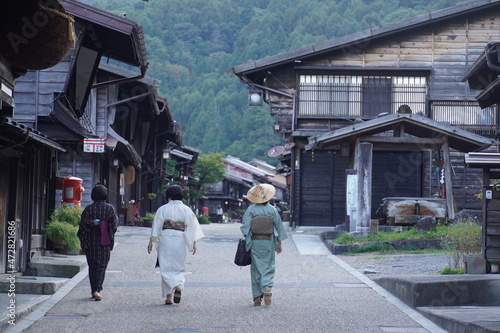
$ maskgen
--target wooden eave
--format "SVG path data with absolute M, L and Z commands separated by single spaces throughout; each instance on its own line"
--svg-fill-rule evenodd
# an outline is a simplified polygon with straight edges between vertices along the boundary
M 355 47 L 358 45 L 364 45 L 373 40 L 410 30 L 414 30 L 418 28 L 478 11 L 482 10 L 486 10 L 500 5 L 500 0 L 477 0 L 425 14 L 420 15 L 412 18 L 355 33 L 302 48 L 235 66 L 229 69 L 230 72 L 240 77 L 274 67 L 291 63 L 344 48 Z
M 120 135 L 112 128 L 108 126 L 107 132 L 106 145 L 116 151 L 120 152 L 128 162 L 132 165 L 137 169 L 141 169 L 142 163 L 142 159 L 140 155 L 130 143 Z
M 497 77 L 494 81 L 484 88 L 482 92 L 476 96 L 476 100 L 477 100 L 481 108 L 485 108 L 500 102 L 500 96 L 499 92 L 500 86 L 500 77 Z
M 143 30 L 136 22 L 82 3 L 74 0 L 59 0 L 67 13 L 86 21 L 95 25 L 96 32 L 104 48 L 104 55 L 114 59 L 134 66 L 143 67 L 147 66 L 146 48 Z
M 461 80 L 463 82 L 469 81 L 469 85 L 471 90 L 478 90 L 484 88 L 484 83 L 477 78 L 482 76 L 492 71 L 487 67 L 486 55 L 484 51 L 483 52 L 474 63 L 470 69 L 469 69 Z
M 465 156 L 465 162 L 468 167 L 477 168 L 500 168 L 500 153 L 466 153 Z
M 146 76 L 136 80 L 121 83 L 118 82 L 117 84 L 127 85 L 134 84 L 139 84 L 143 86 L 145 90 L 149 92 L 149 96 L 147 98 L 148 104 L 151 110 L 154 115 L 159 115 L 160 111 L 158 107 L 157 96 L 158 98 L 156 90 L 159 84 L 159 80 Z M 115 75 L 120 78 L 132 78 L 137 77 L 137 73 L 121 67 L 112 65 L 100 61 L 99 70 L 114 74 Z M 115 102 L 118 103 L 119 101 Z
M 450 148 L 463 152 L 480 151 L 490 146 L 496 142 L 485 137 L 454 127 L 450 125 L 434 121 L 426 117 L 414 114 L 403 114 L 395 113 L 360 123 L 354 123 L 345 127 L 314 137 L 309 138 L 309 143 L 304 147 L 307 149 L 326 148 L 330 146 L 348 143 L 361 138 L 366 141 L 378 142 L 390 146 L 396 146 L 399 144 L 410 144 L 415 146 L 419 146 L 426 149 L 433 145 L 439 145 L 443 143 L 443 139 L 447 139 Z M 396 130 L 415 137 L 414 138 L 403 135 L 397 136 L 374 136 L 381 133 Z
M 494 82 L 498 80 L 500 73 L 498 70 L 499 65 L 497 60 L 488 63 L 488 57 L 487 52 L 498 53 L 494 51 L 489 50 L 490 47 L 495 46 L 495 50 L 500 43 L 500 42 L 490 42 L 487 43 L 483 52 L 472 66 L 467 72 L 462 79 L 462 83 L 468 81 L 469 86 L 471 90 L 479 90 L 487 88 L 491 86 Z M 494 58 L 498 58 L 498 54 Z
M 126 68 L 114 65 L 101 61 L 98 66 L 98 70 L 108 72 L 116 75 L 122 78 L 132 78 L 137 77 L 140 73 L 130 70 Z M 149 76 L 145 76 L 134 81 L 144 84 L 152 86 L 157 87 L 161 84 L 161 80 Z
M 48 136 L 41 132 L 18 122 L 12 120 L 6 117 L 0 117 L 0 152 L 7 150 L 13 150 L 24 149 L 25 144 L 29 142 L 36 142 L 42 144 L 50 149 L 59 151 L 66 152 L 63 146 L 52 140 Z

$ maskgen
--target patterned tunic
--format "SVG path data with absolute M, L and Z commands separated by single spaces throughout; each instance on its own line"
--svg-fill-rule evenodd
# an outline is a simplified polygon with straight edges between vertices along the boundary
M 85 252 L 89 269 L 89 277 L 91 288 L 91 293 L 102 291 L 102 285 L 104 281 L 106 268 L 110 259 L 110 252 L 113 248 L 114 242 L 114 235 L 118 226 L 118 220 L 116 212 L 113 206 L 103 201 L 97 201 L 86 207 L 82 213 L 78 235 L 82 248 Z M 88 222 L 96 219 L 107 222 L 109 226 L 108 232 L 110 243 L 109 245 L 102 245 L 101 231 L 99 226 L 91 226 Z

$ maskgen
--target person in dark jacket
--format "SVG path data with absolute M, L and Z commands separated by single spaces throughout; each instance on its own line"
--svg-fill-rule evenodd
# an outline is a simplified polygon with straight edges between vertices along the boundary
M 82 213 L 79 227 L 78 236 L 80 240 L 81 246 L 86 255 L 88 266 L 92 298 L 99 302 L 102 299 L 101 292 L 107 266 L 110 259 L 110 253 L 114 245 L 114 235 L 117 229 L 118 224 L 118 220 L 115 208 L 110 204 L 106 202 L 108 196 L 108 192 L 105 186 L 98 184 L 93 189 L 91 193 L 91 197 L 94 202 L 86 207 Z

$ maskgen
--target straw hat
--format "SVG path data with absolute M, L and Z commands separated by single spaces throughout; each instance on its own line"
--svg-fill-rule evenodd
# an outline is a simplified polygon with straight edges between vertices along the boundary
M 273 185 L 267 184 L 260 184 L 253 187 L 248 191 L 247 196 L 246 196 L 249 201 L 253 203 L 258 204 L 266 202 L 272 199 L 275 193 L 275 188 Z

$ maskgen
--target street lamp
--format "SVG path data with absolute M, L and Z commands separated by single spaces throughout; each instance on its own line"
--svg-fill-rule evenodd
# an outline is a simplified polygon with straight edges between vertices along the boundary
M 248 86 L 249 93 L 248 94 L 248 106 L 262 106 L 263 104 L 263 91 L 260 89 L 250 86 Z

